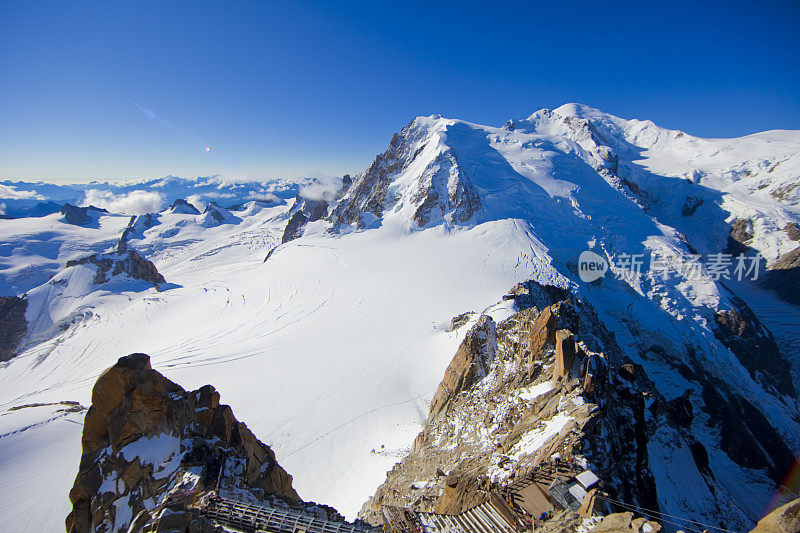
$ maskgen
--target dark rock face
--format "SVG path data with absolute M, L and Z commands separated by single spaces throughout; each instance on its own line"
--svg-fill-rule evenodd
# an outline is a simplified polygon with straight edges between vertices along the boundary
M 25 316 L 28 304 L 26 299 L 13 296 L 0 297 L 0 362 L 9 360 L 14 354 L 17 348 L 25 335 L 28 326 Z
M 747 400 L 736 394 L 726 393 L 709 383 L 703 388 L 702 397 L 706 406 L 706 411 L 710 416 L 713 427 L 719 428 L 721 439 L 721 448 L 731 459 L 742 467 L 765 470 L 776 483 L 782 482 L 794 463 L 794 455 L 784 442 L 780 435 L 770 424 L 761 412 Z
M 89 264 L 96 266 L 97 270 L 94 280 L 94 284 L 103 284 L 110 281 L 109 276 L 117 276 L 123 274 L 133 279 L 143 280 L 156 286 L 165 282 L 164 277 L 159 273 L 154 264 L 140 255 L 137 251 L 127 247 L 125 241 L 121 240 L 118 246 L 118 251 L 106 254 L 96 254 L 76 260 L 67 261 L 66 267 Z
M 309 223 L 324 219 L 328 213 L 329 205 L 327 201 L 323 199 L 315 200 L 304 197 L 298 194 L 289 212 L 290 216 L 281 241 L 281 245 L 302 236 L 305 225 Z
M 796 241 L 800 241 L 800 229 L 796 223 L 792 222 L 793 223 L 789 223 L 783 228 L 791 240 Z
M 74 225 L 83 226 L 87 224 L 92 220 L 88 213 L 89 210 L 104 213 L 108 213 L 107 209 L 103 209 L 92 206 L 84 207 L 77 207 L 67 203 L 61 208 L 60 212 L 65 218 L 65 222 Z
M 144 501 L 164 501 L 171 493 L 182 494 L 187 491 L 185 472 L 197 472 L 195 490 L 212 489 L 218 480 L 231 489 L 240 489 L 264 496 L 269 494 L 292 501 L 300 500 L 292 486 L 292 478 L 278 465 L 271 449 L 259 441 L 244 424 L 236 420 L 230 407 L 219 403 L 220 396 L 210 384 L 190 393 L 151 368 L 148 355 L 134 354 L 122 358 L 99 377 L 92 391 L 92 404 L 85 417 L 82 441 L 82 455 L 78 474 L 69 496 L 74 508 L 65 521 L 68 533 L 83 533 L 91 531 L 126 531 L 131 520 L 142 526 L 152 519 Z M 183 514 L 179 531 L 187 530 L 190 515 Z M 165 457 L 164 447 L 172 453 Z M 194 526 L 193 531 L 203 530 Z
M 779 297 L 791 303 L 800 305 L 800 246 L 792 251 L 782 256 L 771 265 L 764 281 L 764 285 L 775 292 Z
M 352 184 L 352 179 L 349 174 L 345 174 L 342 178 L 342 185 L 336 196 L 337 200 L 344 196 L 348 192 L 349 188 Z
M 749 244 L 754 236 L 753 231 L 753 222 L 749 219 L 735 219 L 732 225 L 728 238 L 727 250 L 733 255 L 744 254 L 749 250 Z
M 120 252 L 127 250 L 127 241 L 131 238 L 138 234 L 142 235 L 144 231 L 159 224 L 158 216 L 150 213 L 143 214 L 145 215 L 132 216 L 119 241 L 117 251 Z
M 331 221 L 335 224 L 340 223 L 352 225 L 363 229 L 366 225 L 361 212 L 370 213 L 379 219 L 382 215 L 388 187 L 391 181 L 392 175 L 402 167 L 404 163 L 403 153 L 406 148 L 404 137 L 399 134 L 394 134 L 387 151 L 377 156 L 367 170 L 353 181 L 347 193 L 331 215 Z
M 290 218 L 285 229 L 282 237 L 281 244 L 288 242 L 302 236 L 302 228 L 308 223 L 308 219 L 301 210 L 297 210 Z
M 175 200 L 171 206 L 170 205 L 169 211 L 173 213 L 188 214 L 199 215 L 200 211 L 193 205 L 184 199 L 178 199 Z
M 735 299 L 736 308 L 717 312 L 715 316 L 716 323 L 715 336 L 734 353 L 741 363 L 749 372 L 754 380 L 768 387 L 773 387 L 778 393 L 793 395 L 795 390 L 792 382 L 789 363 L 782 355 L 772 335 L 758 320 L 755 315 L 742 300 Z
M 431 221 L 443 217 L 447 217 L 451 223 L 464 223 L 470 220 L 480 208 L 480 200 L 471 182 L 464 174 L 462 169 L 458 166 L 455 156 L 450 151 L 439 155 L 433 164 L 435 171 L 431 172 L 430 181 L 425 183 L 417 192 L 414 199 L 418 206 L 413 216 L 414 221 L 421 227 L 428 225 Z M 456 177 L 454 182 L 452 177 L 454 173 Z
M 216 223 L 221 224 L 225 222 L 226 218 L 224 214 L 219 206 L 213 202 L 207 204 L 205 208 L 204 213 L 208 213 L 209 215 Z
M 699 207 L 704 203 L 704 199 L 697 197 L 687 196 L 684 204 L 682 208 L 682 215 L 685 217 L 693 216 Z

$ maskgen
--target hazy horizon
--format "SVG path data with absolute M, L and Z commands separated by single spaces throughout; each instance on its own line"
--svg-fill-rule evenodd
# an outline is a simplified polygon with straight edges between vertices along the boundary
M 620 117 L 645 119 L 701 137 L 736 137 L 772 129 L 799 129 L 800 36 L 796 31 L 800 6 L 790 2 L 753 6 L 725 3 L 673 4 L 668 12 L 655 5 L 508 5 L 491 11 L 476 3 L 431 6 L 421 3 L 366 5 L 359 3 L 138 3 L 134 5 L 47 2 L 7 5 L 0 26 L 0 66 L 5 82 L 0 87 L 0 180 L 43 180 L 57 182 L 113 181 L 172 175 L 187 177 L 216 175 L 265 179 L 274 177 L 333 176 L 362 171 L 385 147 L 392 135 L 415 116 L 436 114 L 491 126 L 570 102 L 579 102 Z

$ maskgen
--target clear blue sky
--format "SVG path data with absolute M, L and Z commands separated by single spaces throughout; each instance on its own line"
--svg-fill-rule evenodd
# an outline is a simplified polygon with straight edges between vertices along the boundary
M 493 126 L 574 100 L 626 118 L 643 118 L 700 136 L 737 136 L 769 129 L 800 129 L 800 2 L 553 2 L 328 2 L 207 1 L 108 2 L 0 0 L 0 179 L 70 180 L 223 174 L 256 177 L 360 172 L 387 144 L 392 134 L 415 116 L 435 113 Z

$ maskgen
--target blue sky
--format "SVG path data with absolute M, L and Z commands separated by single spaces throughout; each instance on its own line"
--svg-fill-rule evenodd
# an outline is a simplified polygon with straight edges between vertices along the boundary
M 539 108 L 577 101 L 626 118 L 641 118 L 701 136 L 738 136 L 769 129 L 800 129 L 800 2 L 505 2 L 280 2 L 194 1 L 144 2 L 1 2 L 0 7 L 0 179 L 76 180 L 221 174 L 243 177 L 334 175 L 362 170 L 387 144 L 392 134 L 415 116 L 435 114 L 498 126 L 510 118 L 523 118 Z

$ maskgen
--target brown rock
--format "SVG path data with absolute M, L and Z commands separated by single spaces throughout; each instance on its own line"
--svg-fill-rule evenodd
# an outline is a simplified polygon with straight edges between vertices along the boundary
M 779 507 L 761 519 L 751 531 L 751 533 L 800 533 L 800 499 L 796 499 L 786 504 Z
M 530 326 L 529 331 L 529 336 L 528 349 L 535 359 L 547 345 L 555 342 L 555 338 L 557 322 L 557 318 L 553 311 L 553 306 L 544 309 Z
M 78 474 L 69 495 L 74 508 L 65 522 L 69 533 L 83 533 L 100 524 L 113 524 L 116 529 L 124 524 L 114 524 L 115 515 L 114 504 L 123 494 L 131 507 L 131 515 L 136 516 L 144 510 L 144 500 L 158 499 L 170 488 L 172 471 L 160 472 L 156 476 L 154 470 L 163 466 L 142 462 L 138 457 L 129 461 L 118 452 L 128 444 L 142 438 L 169 436 L 179 443 L 180 465 L 190 456 L 199 454 L 199 464 L 208 466 L 216 461 L 218 471 L 223 452 L 210 449 L 211 444 L 224 449 L 224 457 L 239 460 L 244 467 L 243 472 L 236 474 L 243 485 L 292 500 L 300 500 L 292 486 L 292 478 L 277 464 L 273 451 L 257 440 L 245 425 L 236 420 L 229 406 L 219 404 L 219 394 L 209 385 L 190 393 L 151 368 L 149 357 L 144 354 L 133 354 L 122 358 L 99 377 L 92 391 L 92 404 L 86 414 L 82 439 L 82 456 Z M 100 494 L 99 487 L 109 481 L 114 489 Z M 184 524 L 190 516 L 175 516 L 176 523 Z
M 556 355 L 553 371 L 553 380 L 557 381 L 562 377 L 568 375 L 573 365 L 575 358 L 575 342 L 572 333 L 567 330 L 557 330 L 555 335 Z
M 452 399 L 460 392 L 469 388 L 481 377 L 486 373 L 488 361 L 493 357 L 496 344 L 496 326 L 494 320 L 484 314 L 467 334 L 446 371 L 443 379 L 431 403 L 430 416 L 434 417 L 443 411 Z

